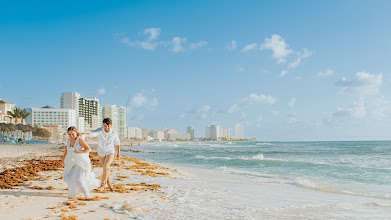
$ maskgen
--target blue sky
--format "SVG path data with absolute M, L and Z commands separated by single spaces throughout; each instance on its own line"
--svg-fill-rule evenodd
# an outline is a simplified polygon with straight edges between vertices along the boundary
M 391 88 L 390 72 L 391 30 L 389 26 L 391 1 L 241 1 L 218 0 L 214 1 L 34 1 L 2 2 L 0 9 L 0 98 L 23 107 L 60 106 L 60 96 L 63 91 L 77 91 L 84 97 L 98 97 L 102 104 L 116 104 L 128 107 L 128 126 L 162 129 L 175 128 L 184 133 L 186 125 L 195 125 L 197 136 L 204 136 L 204 126 L 217 123 L 233 131 L 235 123 L 244 123 L 245 137 L 262 140 L 298 141 L 305 140 L 379 140 L 390 139 L 391 121 Z

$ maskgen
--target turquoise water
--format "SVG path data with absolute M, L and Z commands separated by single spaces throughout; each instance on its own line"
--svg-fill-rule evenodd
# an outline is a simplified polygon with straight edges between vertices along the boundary
M 391 141 L 370 141 L 366 142 L 283 142 L 258 143 L 254 142 L 244 143 L 233 142 L 189 143 L 161 143 L 145 144 L 140 147 L 131 148 L 142 152 L 138 153 L 125 153 L 130 156 L 149 161 L 176 167 L 189 168 L 213 188 L 226 187 L 231 197 L 244 198 L 243 207 L 237 205 L 238 209 L 252 207 L 254 213 L 247 218 L 260 215 L 267 218 L 270 214 L 267 210 L 277 210 L 284 214 L 273 216 L 279 218 L 285 217 L 302 218 L 353 218 L 387 218 L 391 216 Z M 268 201 L 274 201 L 272 205 L 263 200 L 269 192 Z M 286 207 L 294 209 L 287 214 Z M 220 206 L 224 206 L 224 200 L 222 196 Z M 217 178 L 213 178 L 220 174 L 225 174 Z M 252 190 L 243 190 L 244 187 Z M 251 211 L 247 210 L 247 214 Z

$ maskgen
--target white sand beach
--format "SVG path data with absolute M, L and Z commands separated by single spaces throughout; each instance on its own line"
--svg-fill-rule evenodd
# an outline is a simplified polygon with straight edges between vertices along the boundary
M 153 164 L 140 161 L 127 157 L 123 157 L 118 161 L 114 162 L 112 168 L 112 176 L 114 179 L 115 192 L 108 192 L 102 193 L 92 192 L 95 201 L 83 201 L 81 197 L 80 200 L 69 201 L 67 197 L 67 186 L 64 180 L 62 179 L 63 169 L 48 171 L 38 172 L 38 175 L 31 180 L 22 182 L 10 189 L 0 189 L 0 219 L 123 219 L 136 218 L 141 213 L 149 211 L 147 207 L 139 206 L 133 203 L 137 201 L 164 202 L 167 200 L 164 192 L 164 187 L 150 181 L 156 178 L 180 178 L 181 174 L 174 170 Z M 26 145 L 22 146 L 1 144 L 0 147 L 0 180 L 4 180 L 4 174 L 6 170 L 24 166 L 28 160 L 40 160 L 44 161 L 53 160 L 60 160 L 63 153 L 64 149 L 60 149 L 60 145 Z M 99 179 L 103 171 L 101 167 L 93 165 L 93 170 Z M 136 181 L 132 181 L 133 176 L 141 177 Z M 145 181 L 139 181 L 144 178 L 145 176 Z

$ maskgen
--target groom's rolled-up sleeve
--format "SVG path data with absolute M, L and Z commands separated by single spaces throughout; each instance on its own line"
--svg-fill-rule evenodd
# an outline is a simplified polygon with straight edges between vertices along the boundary
M 99 128 L 94 131 L 90 133 L 91 137 L 92 138 L 97 137 L 101 128 Z

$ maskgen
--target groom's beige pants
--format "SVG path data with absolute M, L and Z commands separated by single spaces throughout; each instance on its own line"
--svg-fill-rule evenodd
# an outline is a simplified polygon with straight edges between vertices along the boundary
M 111 153 L 107 155 L 104 157 L 100 157 L 99 155 L 99 160 L 101 165 L 103 169 L 103 174 L 101 184 L 101 186 L 105 186 L 106 184 L 107 183 L 109 187 L 112 187 L 112 183 L 110 175 L 110 166 L 114 159 L 114 153 Z

